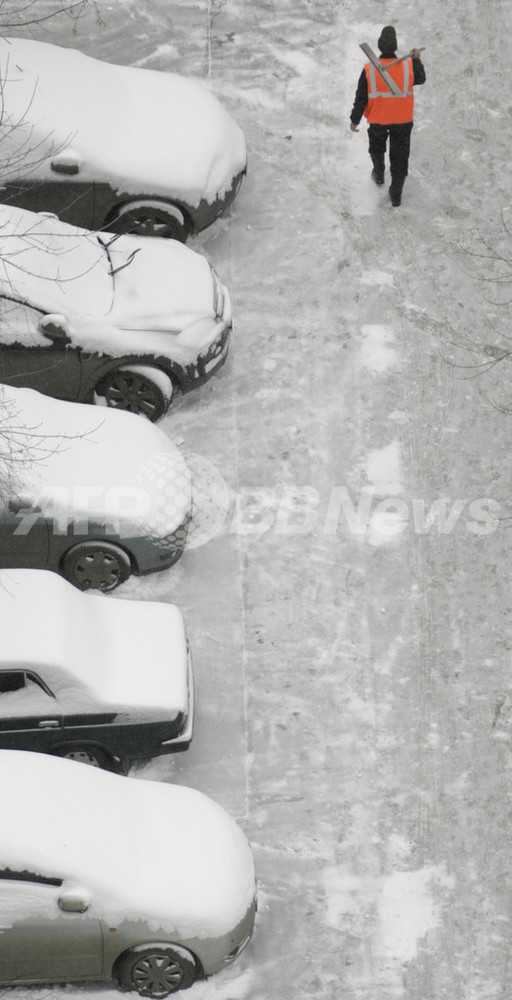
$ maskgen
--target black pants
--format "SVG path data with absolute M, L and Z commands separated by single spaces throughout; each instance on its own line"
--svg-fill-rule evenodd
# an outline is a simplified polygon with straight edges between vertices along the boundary
M 408 173 L 408 163 L 410 151 L 410 140 L 413 122 L 384 125 L 375 123 L 369 124 L 369 153 L 376 171 L 384 173 L 384 160 L 387 144 L 387 140 L 389 135 L 389 153 L 391 176 L 393 180 L 403 183 Z

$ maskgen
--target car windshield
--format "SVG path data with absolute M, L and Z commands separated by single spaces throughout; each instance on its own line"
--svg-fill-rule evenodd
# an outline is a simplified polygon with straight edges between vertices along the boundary
M 54 312 L 70 313 L 97 318 L 108 313 L 112 307 L 114 288 L 108 251 L 99 237 L 87 231 L 64 225 L 51 215 L 10 214 L 3 206 L 0 213 L 0 295 L 24 302 L 47 313 Z

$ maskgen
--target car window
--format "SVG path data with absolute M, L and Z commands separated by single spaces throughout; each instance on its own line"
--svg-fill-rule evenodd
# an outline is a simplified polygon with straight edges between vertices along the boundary
M 48 711 L 56 711 L 55 699 L 50 691 L 45 686 L 37 676 L 30 672 L 19 670 L 0 671 L 0 717 L 34 715 Z
M 6 671 L 0 673 L 0 694 L 16 691 L 25 687 L 26 680 L 25 679 L 25 673 L 21 671 Z
M 21 302 L 2 296 L 0 300 L 0 340 L 5 343 L 17 343 L 27 346 L 48 346 L 49 340 L 38 330 L 38 325 L 43 313 Z
M 62 883 L 60 879 L 51 880 L 30 872 L 17 872 L 0 878 L 0 888 L 2 903 L 2 924 L 8 922 L 14 930 L 19 921 L 28 921 L 53 919 L 58 913 L 58 898 L 62 890 Z M 35 878 L 26 877 L 33 874 Z
M 0 880 L 4 880 L 26 882 L 30 882 L 48 885 L 60 886 L 64 883 L 62 879 L 55 877 L 46 876 L 39 873 L 33 872 L 26 869 L 22 870 L 17 870 L 6 868 L 0 869 Z
M 43 683 L 39 677 L 30 671 L 19 670 L 5 671 L 0 671 L 0 694 L 18 690 L 22 688 L 26 688 L 30 689 L 32 686 L 43 691 L 48 695 L 52 695 L 47 686 Z

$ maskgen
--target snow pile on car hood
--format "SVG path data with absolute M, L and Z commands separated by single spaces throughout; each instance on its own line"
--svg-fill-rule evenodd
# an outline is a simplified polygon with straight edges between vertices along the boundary
M 191 476 L 185 461 L 177 448 L 163 431 L 142 417 L 124 411 L 56 400 L 29 389 L 17 389 L 3 385 L 0 389 L 0 405 L 5 418 L 3 422 L 5 433 L 0 436 L 0 460 L 14 470 L 15 482 L 11 488 L 27 507 L 39 504 L 46 514 L 65 530 L 70 521 L 100 521 L 108 524 L 123 537 L 130 537 L 131 532 L 139 536 L 145 533 L 166 535 L 180 527 L 188 517 L 191 505 Z M 158 483 L 156 490 L 148 487 L 143 471 L 154 464 L 162 468 L 163 481 Z M 161 496 L 165 497 L 165 517 L 161 517 Z
M 205 938 L 228 933 L 244 917 L 255 895 L 253 856 L 246 838 L 237 824 L 217 803 L 198 791 L 186 787 L 126 778 L 61 759 L 17 751 L 0 751 L 0 783 L 3 805 L 0 833 L 0 868 L 29 871 L 66 880 L 62 891 L 74 884 L 91 893 L 95 912 L 109 920 L 145 919 L 151 922 L 155 932 Z M 10 917 L 2 910 L 3 923 Z
M 48 158 L 70 147 L 80 156 L 80 180 L 104 180 L 120 191 L 134 195 L 149 194 L 174 197 L 196 207 L 203 199 L 211 203 L 228 191 L 235 176 L 244 169 L 246 156 L 244 135 L 221 104 L 203 83 L 170 73 L 114 65 L 94 59 L 74 50 L 26 39 L 0 39 L 0 71 L 2 75 L 3 120 L 5 140 L 3 157 L 11 159 L 3 175 L 8 181 L 17 176 L 59 177 L 51 172 Z
M 108 244 L 109 234 L 102 234 L 111 256 L 114 275 L 114 299 L 110 319 L 125 331 L 132 330 L 160 331 L 168 334 L 171 326 L 177 333 L 204 316 L 214 319 L 214 289 L 210 264 L 206 257 L 177 241 L 155 238 L 150 239 L 133 236 L 114 237 L 112 243 Z
M 187 711 L 189 702 L 187 676 L 187 640 L 182 614 L 175 605 L 146 601 L 107 599 L 101 596 L 82 593 L 57 574 L 42 569 L 0 570 L 0 620 L 2 624 L 1 663 L 11 669 L 32 669 L 42 677 L 65 708 L 78 699 L 82 711 L 86 700 L 96 707 L 100 704 L 151 712 L 152 717 L 171 719 Z

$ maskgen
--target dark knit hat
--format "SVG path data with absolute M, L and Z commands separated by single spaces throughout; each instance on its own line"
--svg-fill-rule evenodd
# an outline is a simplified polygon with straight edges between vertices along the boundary
M 394 55 L 397 48 L 397 40 L 396 31 L 393 26 L 385 26 L 382 30 L 381 34 L 378 40 L 378 47 L 381 53 L 385 57 Z

